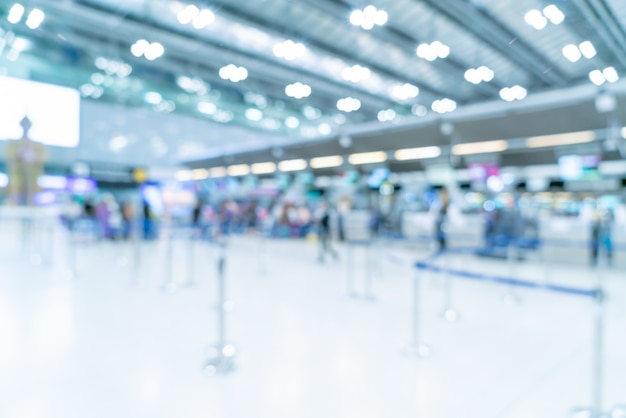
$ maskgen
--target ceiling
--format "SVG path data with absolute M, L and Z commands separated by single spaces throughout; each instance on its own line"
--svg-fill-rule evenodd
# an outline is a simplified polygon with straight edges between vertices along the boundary
M 279 146 L 285 155 L 311 156 L 342 152 L 335 138 L 350 133 L 356 150 L 392 149 L 413 144 L 441 144 L 497 138 L 518 138 L 552 133 L 603 129 L 607 123 L 606 115 L 596 115 L 593 99 L 599 88 L 614 89 L 619 96 L 621 81 L 597 88 L 590 79 L 591 71 L 614 68 L 603 76 L 626 75 L 626 3 L 622 0 L 271 0 L 238 1 L 104 0 L 24 0 L 25 16 L 36 7 L 45 12 L 45 21 L 34 31 L 21 22 L 10 23 L 8 17 L 14 1 L 0 0 L 0 37 L 6 44 L 0 51 L 0 69 L 11 75 L 80 88 L 84 97 L 81 157 L 120 160 L 131 164 L 189 162 L 194 166 L 219 164 L 223 155 L 238 154 L 224 161 L 276 159 L 271 150 Z M 370 3 L 387 14 L 387 22 L 370 30 L 351 24 L 351 12 L 364 9 Z M 164 54 L 153 60 L 133 55 L 131 48 L 140 38 L 163 46 Z M 571 63 L 562 50 L 568 44 L 580 51 L 584 41 L 590 41 L 596 52 Z M 230 64 L 247 69 L 247 79 L 235 83 L 220 77 L 220 69 Z M 487 66 L 493 73 L 493 79 L 474 84 L 466 79 L 466 70 Z M 300 99 L 286 96 L 286 85 L 299 82 L 310 86 L 310 96 Z M 191 3 L 214 19 L 181 24 Z M 276 46 L 289 41 L 303 45 L 290 60 L 276 55 Z M 367 68 L 370 77 L 356 81 L 344 79 L 345 69 L 357 65 Z M 419 45 L 428 44 L 432 51 L 437 40 L 441 57 L 430 61 L 415 54 Z M 349 97 L 359 100 L 360 109 L 350 112 L 338 110 L 338 100 Z M 17 35 L 30 43 L 17 57 L 10 57 L 11 44 Z M 528 92 L 512 103 L 505 101 L 507 89 L 518 85 Z M 442 135 L 440 124 L 449 120 L 454 121 L 454 135 Z M 111 139 L 123 134 L 129 136 L 124 146 L 111 149 Z M 611 121 L 624 124 L 621 98 Z M 545 26 L 540 30 L 527 23 L 527 12 L 537 9 L 534 25 Z M 555 5 L 565 19 L 558 25 L 553 13 Z M 450 113 L 438 113 L 445 98 L 449 107 Z M 131 73 L 118 71 L 122 65 L 130 65 Z M 258 153 L 236 156 L 251 148 Z M 448 46 L 448 55 L 441 51 L 441 44 Z

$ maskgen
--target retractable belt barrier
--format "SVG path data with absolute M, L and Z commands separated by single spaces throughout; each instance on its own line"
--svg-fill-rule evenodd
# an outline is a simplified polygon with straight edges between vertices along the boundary
M 499 247 L 505 247 L 510 245 L 518 247 L 522 249 L 535 248 L 543 246 L 548 246 L 560 248 L 592 248 L 597 243 L 593 240 L 585 240 L 581 241 L 559 238 L 540 238 L 518 237 L 502 234 L 483 235 L 459 234 L 451 233 L 446 235 L 449 239 L 466 240 L 475 243 L 477 238 L 486 243 L 490 242 L 497 243 Z M 408 237 L 404 237 L 396 234 L 385 234 L 378 237 L 382 240 L 410 243 L 431 243 L 435 241 L 434 235 L 420 235 Z M 626 244 L 620 244 L 612 245 L 613 251 L 626 251 Z
M 494 275 L 487 275 L 437 266 L 426 262 L 419 262 L 415 265 L 418 270 L 424 270 L 433 272 L 444 273 L 463 278 L 482 281 L 488 281 L 496 283 L 540 290 L 544 290 L 590 297 L 594 298 L 599 296 L 600 289 L 583 289 L 557 285 L 536 282 Z
M 236 365 L 235 361 L 236 347 L 231 343 L 227 342 L 227 337 L 226 314 L 230 309 L 226 297 L 226 274 L 227 242 L 219 242 L 219 252 L 216 265 L 217 271 L 217 304 L 216 308 L 217 314 L 217 343 L 209 348 L 207 355 L 207 359 L 204 368 L 204 372 L 209 376 L 213 376 L 223 374 L 227 374 L 235 370 Z
M 486 274 L 444 267 L 435 264 L 434 261 L 444 254 L 454 253 L 456 251 L 443 251 L 434 254 L 424 261 L 417 262 L 414 266 L 417 271 L 425 271 L 445 274 L 452 277 L 477 281 L 489 282 L 502 285 L 564 294 L 588 298 L 594 301 L 593 317 L 594 321 L 593 355 L 592 366 L 591 398 L 592 406 L 583 410 L 588 413 L 588 418 L 598 418 L 603 417 L 603 375 L 604 367 L 603 344 L 604 322 L 604 303 L 606 296 L 602 286 L 602 275 L 598 272 L 598 283 L 596 288 L 588 289 L 532 281 L 491 274 Z M 408 349 L 409 353 L 424 357 L 430 353 L 430 348 L 420 342 L 419 332 L 420 328 L 419 320 L 420 314 L 420 290 L 419 275 L 416 274 L 413 279 L 412 314 L 411 322 L 412 326 L 411 333 L 411 339 Z M 461 249 L 456 253 L 462 253 L 473 249 Z

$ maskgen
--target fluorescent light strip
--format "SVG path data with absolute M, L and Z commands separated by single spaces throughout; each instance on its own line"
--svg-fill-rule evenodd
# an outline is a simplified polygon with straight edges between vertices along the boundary
M 209 177 L 209 171 L 206 169 L 195 169 L 191 171 L 192 175 L 193 180 L 203 180 Z
M 486 153 L 492 153 L 505 151 L 508 147 L 508 143 L 504 140 L 495 140 L 493 141 L 487 141 L 470 143 L 460 144 L 453 146 L 452 150 L 453 154 L 458 155 L 466 155 Z
M 246 164 L 241 164 L 237 165 L 232 165 L 228 167 L 227 171 L 229 176 L 245 176 L 249 174 L 250 172 L 250 167 Z
M 293 160 L 287 160 L 279 162 L 278 166 L 279 170 L 284 172 L 295 171 L 303 170 L 307 168 L 307 162 L 303 159 L 295 159 Z
M 333 156 L 317 157 L 310 160 L 310 166 L 315 169 L 337 167 L 342 165 L 344 161 L 343 157 L 337 155 Z
M 190 170 L 180 170 L 176 172 L 174 176 L 176 180 L 181 182 L 193 180 L 193 172 Z
M 67 178 L 63 176 L 49 175 L 42 175 L 38 177 L 37 182 L 38 186 L 45 189 L 49 189 L 64 190 L 67 185 Z
M 214 167 L 210 169 L 209 170 L 209 176 L 212 178 L 216 178 L 225 177 L 227 174 L 227 169 L 224 167 Z
M 251 165 L 251 172 L 254 174 L 270 174 L 275 172 L 276 170 L 276 164 L 272 162 L 264 162 L 260 163 L 256 163 Z
M 526 144 L 527 148 L 536 148 L 556 146 L 579 144 L 591 142 L 595 139 L 595 135 L 593 131 L 582 131 L 579 132 L 541 136 L 531 137 L 527 139 Z
M 423 147 L 404 149 L 397 150 L 394 155 L 395 159 L 400 161 L 422 159 L 435 158 L 441 156 L 441 149 L 436 146 L 431 146 L 427 147 Z
M 351 154 L 348 159 L 350 163 L 354 165 L 367 164 L 379 163 L 383 162 L 387 160 L 387 156 L 386 152 L 382 151 L 378 151 L 376 152 L 370 152 Z

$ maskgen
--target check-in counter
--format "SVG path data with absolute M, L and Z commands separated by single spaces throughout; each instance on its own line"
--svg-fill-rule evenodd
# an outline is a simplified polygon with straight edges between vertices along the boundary
M 590 250 L 589 245 L 591 234 L 591 228 L 588 222 L 582 221 L 578 218 L 552 217 L 547 217 L 539 220 L 539 237 L 542 243 L 541 251 L 546 260 L 550 262 L 561 263 L 589 264 L 590 260 Z
M 343 229 L 346 240 L 351 241 L 368 241 L 371 237 L 371 215 L 369 211 L 365 210 L 354 210 L 347 213 L 343 216 Z
M 450 248 L 476 248 L 484 245 L 484 218 L 478 214 L 473 214 L 471 215 L 462 215 L 453 218 L 446 224 L 445 229 L 448 239 L 448 244 Z
M 403 237 L 410 241 L 420 250 L 427 251 L 434 248 L 434 239 L 429 239 L 434 236 L 434 219 L 431 213 L 427 212 L 415 212 L 407 211 L 402 214 L 401 221 L 401 232 Z
M 481 215 L 451 215 L 443 227 L 446 233 L 449 248 L 465 248 L 469 247 L 476 248 L 483 244 L 483 235 L 484 223 Z M 404 237 L 410 240 L 418 240 L 424 248 L 433 248 L 435 237 L 434 225 L 435 221 L 434 214 L 429 212 L 405 212 L 402 217 L 402 233 Z

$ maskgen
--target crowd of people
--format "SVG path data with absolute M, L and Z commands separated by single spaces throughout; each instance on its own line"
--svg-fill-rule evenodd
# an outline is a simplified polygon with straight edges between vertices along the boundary
M 118 198 L 111 194 L 105 193 L 97 197 L 85 199 L 73 216 L 68 217 L 68 222 L 73 230 L 88 233 L 98 240 L 126 240 L 136 236 L 149 241 L 158 238 L 160 224 L 166 222 L 172 225 L 193 226 L 202 237 L 209 238 L 217 234 L 225 235 L 261 232 L 275 238 L 302 238 L 314 235 L 320 244 L 319 260 L 323 261 L 328 255 L 336 259 L 337 255 L 331 244 L 332 236 L 345 240 L 344 221 L 345 212 L 326 199 L 296 201 L 283 198 L 271 200 L 253 199 L 225 199 L 217 203 L 209 202 L 197 198 L 195 204 L 176 211 L 165 208 L 165 212 L 156 213 L 149 201 L 143 200 L 139 207 L 131 201 Z M 535 238 L 527 241 L 539 245 L 536 227 L 529 236 L 530 229 L 516 205 L 485 212 L 485 242 L 488 249 L 508 246 L 507 242 L 514 240 L 518 244 L 526 238 Z M 612 210 L 597 206 L 588 217 L 590 226 L 589 244 L 591 264 L 596 264 L 600 254 L 604 254 L 610 263 L 613 256 L 613 242 L 614 216 Z M 448 248 L 447 226 L 455 206 L 446 187 L 439 190 L 437 198 L 432 207 L 434 240 L 439 251 L 444 251 Z M 383 218 L 378 211 L 372 210 L 370 226 L 370 236 L 375 236 L 380 229 Z

